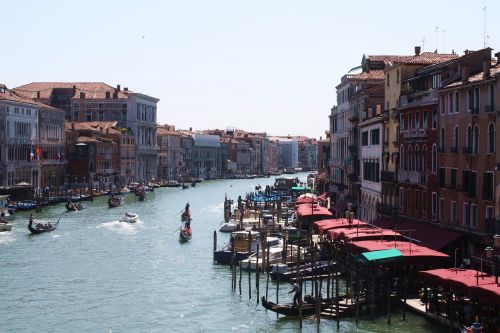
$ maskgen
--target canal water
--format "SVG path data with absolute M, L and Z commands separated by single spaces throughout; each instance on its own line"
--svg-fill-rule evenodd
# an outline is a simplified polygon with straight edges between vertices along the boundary
M 35 221 L 53 221 L 60 218 L 59 228 L 53 232 L 39 235 L 31 235 L 26 227 L 29 213 L 19 213 L 13 224 L 13 231 L 0 233 L 0 332 L 251 332 L 299 332 L 298 320 L 282 317 L 276 319 L 276 314 L 265 310 L 256 300 L 255 282 L 252 274 L 252 298 L 249 299 L 247 274 L 243 275 L 243 295 L 231 291 L 230 270 L 225 266 L 215 265 L 212 260 L 213 233 L 222 221 L 224 194 L 233 199 L 254 189 L 257 184 L 264 186 L 274 182 L 273 178 L 259 178 L 252 180 L 228 180 L 206 181 L 186 190 L 178 188 L 160 188 L 149 194 L 146 201 L 140 203 L 133 194 L 126 197 L 126 205 L 109 210 L 105 198 L 98 198 L 83 211 L 67 212 L 63 204 L 46 208 L 42 213 L 34 213 Z M 342 321 L 340 332 L 440 332 L 446 330 L 410 313 L 403 322 L 400 312 L 394 314 L 389 327 L 384 316 L 373 321 L 361 320 L 357 329 L 353 320 Z M 193 239 L 187 243 L 179 243 L 180 214 L 187 201 L 191 204 Z M 127 210 L 140 214 L 140 221 L 135 224 L 121 223 L 117 221 Z M 321 320 L 320 332 L 336 332 L 336 325 L 334 321 Z M 280 301 L 291 301 L 290 287 L 281 285 Z M 316 321 L 305 320 L 302 332 L 316 332 Z M 228 239 L 228 235 L 219 233 L 218 242 L 221 247 Z M 262 276 L 260 294 L 265 294 L 265 278 Z M 271 284 L 270 292 L 275 300 L 275 285 Z

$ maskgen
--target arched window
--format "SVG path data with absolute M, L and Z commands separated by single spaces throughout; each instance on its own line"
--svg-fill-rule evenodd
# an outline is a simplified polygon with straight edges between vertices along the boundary
M 478 154 L 479 150 L 478 148 L 479 146 L 479 126 L 477 125 L 475 125 L 474 129 L 473 148 L 473 152 L 474 154 Z
M 443 126 L 440 131 L 440 136 L 439 143 L 440 147 L 439 145 L 441 151 L 444 151 L 445 143 L 445 130 Z
M 454 129 L 453 140 L 453 146 L 456 148 L 458 148 L 459 144 L 459 129 L 457 125 Z
M 402 145 L 400 145 L 400 155 L 399 168 L 400 170 L 404 170 L 405 169 L 404 166 L 404 159 L 405 161 L 404 154 L 404 146 Z
M 437 172 L 437 148 L 435 143 L 432 147 L 432 172 L 435 173 Z
M 421 171 L 421 160 L 419 147 L 418 144 L 415 148 L 415 171 Z
M 412 149 L 411 144 L 408 148 L 407 159 L 407 169 L 408 171 L 412 171 L 413 170 L 412 167 Z
M 488 153 L 495 153 L 495 127 L 493 123 L 491 123 L 488 128 Z
M 472 127 L 470 125 L 467 127 L 466 138 L 467 138 L 466 147 L 470 150 L 472 149 L 473 143 Z

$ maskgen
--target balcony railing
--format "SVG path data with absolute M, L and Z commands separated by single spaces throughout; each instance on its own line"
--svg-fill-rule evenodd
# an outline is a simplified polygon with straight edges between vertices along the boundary
M 423 185 L 427 183 L 427 173 L 418 171 L 413 171 L 401 170 L 398 175 L 398 181 L 400 182 L 421 185 Z
M 417 92 L 416 93 L 405 95 L 401 95 L 400 98 L 400 106 L 404 106 L 413 104 L 430 103 L 437 102 L 438 98 L 437 91 L 435 90 L 429 90 L 425 91 Z
M 485 105 L 484 108 L 484 112 L 487 113 L 494 113 L 494 105 Z

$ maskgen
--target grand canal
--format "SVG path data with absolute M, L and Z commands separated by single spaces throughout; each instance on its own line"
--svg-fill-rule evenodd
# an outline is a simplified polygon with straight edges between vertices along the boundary
M 67 213 L 64 205 L 48 207 L 42 213 L 34 214 L 36 220 L 60 219 L 59 228 L 55 232 L 34 236 L 26 229 L 28 213 L 18 213 L 12 232 L 0 233 L 0 275 L 2 279 L 0 294 L 0 332 L 217 332 L 232 331 L 255 332 L 299 332 L 298 320 L 281 317 L 277 319 L 275 313 L 269 312 L 256 303 L 255 287 L 252 274 L 252 299 L 248 298 L 248 287 L 243 288 L 243 295 L 231 291 L 230 273 L 227 267 L 212 264 L 213 233 L 222 221 L 224 193 L 234 199 L 253 189 L 256 184 L 273 184 L 273 178 L 251 180 L 231 180 L 207 181 L 187 190 L 176 188 L 160 188 L 149 194 L 146 202 L 140 202 L 132 195 L 127 196 L 125 206 L 109 210 L 104 198 L 98 198 L 85 210 Z M 373 321 L 361 320 L 358 329 L 353 320 L 342 321 L 340 332 L 440 332 L 446 330 L 410 313 L 404 322 L 396 311 L 389 327 L 384 316 Z M 186 202 L 190 202 L 193 216 L 193 239 L 187 243 L 179 243 L 177 231 L 180 225 L 180 213 Z M 121 223 L 117 220 L 127 210 L 140 214 L 140 221 L 135 224 Z M 333 321 L 321 320 L 320 332 L 336 332 L 336 326 Z M 317 323 L 313 320 L 305 320 L 303 332 L 315 332 Z M 280 300 L 286 301 L 292 297 L 286 294 L 290 288 L 281 286 Z M 228 240 L 228 235 L 219 234 L 219 246 Z M 261 278 L 261 296 L 265 288 L 265 277 Z M 245 273 L 242 283 L 247 287 L 247 277 Z M 275 292 L 274 284 L 270 289 Z

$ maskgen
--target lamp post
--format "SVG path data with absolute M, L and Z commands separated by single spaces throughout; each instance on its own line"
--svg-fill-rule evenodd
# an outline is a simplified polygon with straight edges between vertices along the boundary
M 352 203 L 348 202 L 347 205 L 346 217 L 348 221 L 349 225 L 349 230 L 352 226 L 354 214 L 354 212 L 352 212 Z

